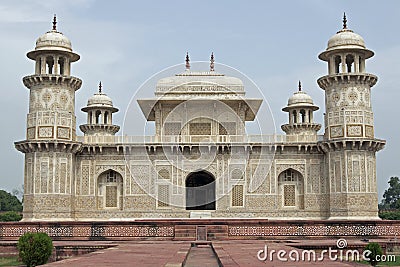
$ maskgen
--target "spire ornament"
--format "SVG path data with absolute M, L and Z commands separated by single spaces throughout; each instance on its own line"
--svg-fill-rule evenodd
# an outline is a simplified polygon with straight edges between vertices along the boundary
M 347 29 L 347 20 L 345 12 L 344 11 L 343 20 L 343 29 Z
M 102 84 L 100 80 L 99 84 L 99 88 L 98 86 L 99 90 L 100 95 L 102 92 Z
M 299 92 L 302 91 L 302 87 L 300 79 L 298 85 L 298 90 Z
M 52 24 L 53 24 L 52 30 L 55 31 L 57 31 L 56 25 L 57 23 L 56 14 L 54 14 L 53 20 Z
M 214 61 L 215 63 L 214 58 L 213 52 L 211 53 L 210 66 L 210 71 L 214 71 L 215 70 L 214 67 Z
M 186 54 L 186 60 L 185 58 L 186 66 L 186 70 L 190 70 L 190 60 L 188 52 Z

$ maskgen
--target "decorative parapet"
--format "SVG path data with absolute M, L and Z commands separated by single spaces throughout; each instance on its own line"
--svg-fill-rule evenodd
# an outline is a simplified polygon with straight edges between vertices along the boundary
M 279 135 L 186 135 L 188 136 L 180 135 L 170 135 L 168 136 L 77 136 L 77 141 L 90 145 L 93 144 L 111 144 L 109 145 L 118 144 L 144 144 L 148 145 L 155 144 L 207 144 L 211 143 L 216 144 L 220 143 L 223 144 L 278 144 L 303 143 L 314 143 L 317 141 L 323 141 L 323 135 L 312 136 L 302 135 L 295 136 Z

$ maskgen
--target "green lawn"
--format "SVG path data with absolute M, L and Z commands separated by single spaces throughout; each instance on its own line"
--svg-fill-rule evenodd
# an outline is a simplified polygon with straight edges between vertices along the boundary
M 0 258 L 0 266 L 18 266 L 23 264 L 22 262 L 18 261 L 18 257 L 16 256 L 14 257 L 4 257 Z

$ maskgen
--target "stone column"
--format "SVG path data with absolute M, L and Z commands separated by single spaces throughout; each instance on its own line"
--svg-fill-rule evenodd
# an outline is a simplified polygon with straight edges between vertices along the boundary
M 54 66 L 54 70 L 53 74 L 58 75 L 59 73 L 59 66 L 58 64 L 59 56 L 53 56 Z
M 355 55 L 353 55 L 354 57 L 355 70 L 354 71 L 355 73 L 359 73 L 360 71 L 360 67 L 359 56 Z
M 305 110 L 305 116 L 304 121 L 305 123 L 309 123 L 309 121 L 308 110 Z
M 344 54 L 342 54 L 341 57 L 341 63 L 342 69 L 341 73 L 345 73 L 346 71 L 346 59 Z
M 42 57 L 40 58 L 41 62 L 41 69 L 40 74 L 46 74 L 46 62 L 45 57 Z

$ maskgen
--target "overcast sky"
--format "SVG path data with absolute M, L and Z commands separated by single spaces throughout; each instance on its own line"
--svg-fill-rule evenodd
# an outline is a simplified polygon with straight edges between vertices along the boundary
M 52 15 L 56 12 L 58 19 L 58 30 L 64 33 L 72 42 L 74 51 L 81 55 L 81 60 L 72 65 L 72 74 L 83 80 L 83 85 L 76 95 L 77 125 L 85 123 L 86 118 L 80 109 L 97 89 L 97 85 L 100 80 L 104 83 L 104 92 L 108 94 L 120 111 L 114 118 L 115 124 L 122 124 L 124 113 L 131 97 L 144 81 L 157 72 L 172 65 L 183 63 L 186 51 L 189 51 L 192 61 L 208 60 L 210 53 L 214 52 L 216 61 L 240 70 L 257 84 L 269 103 L 274 117 L 278 133 L 282 133 L 279 126 L 287 122 L 287 116 L 281 110 L 297 87 L 298 80 L 302 80 L 303 88 L 321 108 L 314 116 L 316 121 L 323 123 L 322 115 L 324 111 L 324 91 L 318 87 L 316 80 L 327 73 L 327 65 L 316 57 L 326 48 L 327 40 L 340 29 L 343 12 L 347 14 L 349 28 L 364 37 L 367 47 L 377 54 L 367 62 L 367 71 L 379 77 L 378 83 L 372 90 L 372 97 L 376 137 L 388 140 L 386 148 L 377 154 L 377 170 L 379 198 L 387 186 L 388 177 L 400 175 L 399 101 L 400 97 L 400 35 L 398 31 L 400 23 L 400 1 L 389 1 L 379 2 L 370 0 L 354 1 L 343 0 L 327 1 L 314 0 L 292 1 L 287 0 L 271 1 L 101 1 L 90 0 L 48 1 L 37 0 L 29 1 L 1 0 L 0 7 L 1 58 L 0 62 L 2 94 L 0 101 L 2 132 L 0 162 L 2 171 L 0 188 L 11 190 L 23 184 L 23 154 L 14 149 L 14 142 L 25 138 L 29 91 L 22 85 L 22 77 L 34 73 L 34 63 L 26 57 L 26 53 L 34 48 L 36 39 L 51 28 Z

